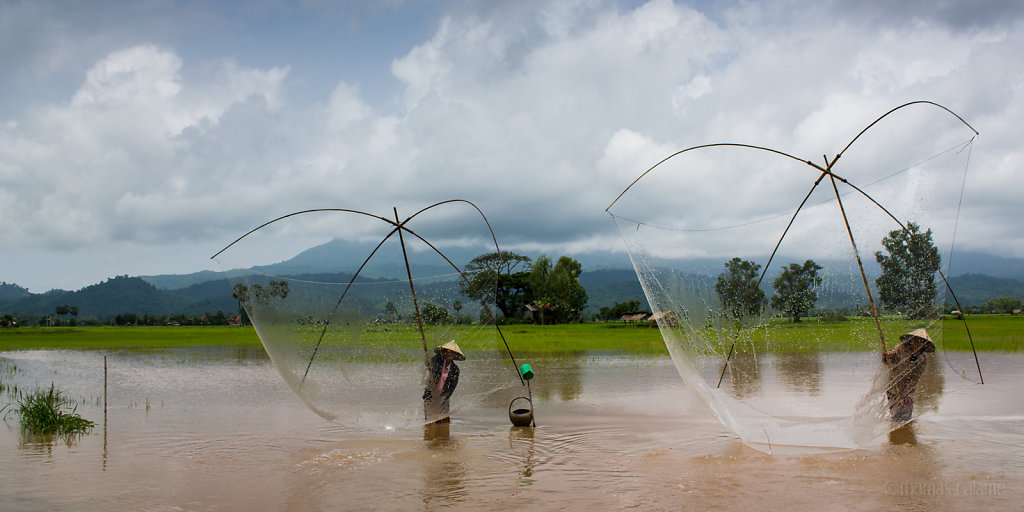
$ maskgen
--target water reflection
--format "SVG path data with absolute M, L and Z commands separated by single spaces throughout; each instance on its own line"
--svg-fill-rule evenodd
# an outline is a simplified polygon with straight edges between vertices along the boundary
M 198 346 L 176 349 L 172 349 L 173 353 L 182 355 L 185 360 L 199 361 L 204 360 L 211 360 L 243 362 L 269 361 L 270 359 L 263 346 L 255 344 L 240 344 L 236 345 L 220 345 Z
M 457 501 L 465 497 L 467 493 L 465 480 L 467 473 L 467 456 L 463 451 L 461 440 L 450 438 L 450 423 L 444 424 L 429 424 L 424 426 L 424 440 L 427 451 L 427 456 L 423 458 L 423 503 L 427 505 Z
M 939 407 L 945 386 L 945 378 L 943 374 L 943 361 L 936 357 L 929 357 L 929 360 L 918 383 L 915 401 L 915 408 L 914 417 L 918 416 L 921 412 L 937 412 Z
M 789 390 L 815 396 L 819 394 L 821 390 L 822 367 L 821 354 L 816 352 L 814 353 L 784 353 L 776 356 L 776 366 L 781 377 Z
M 532 485 L 534 469 L 537 465 L 536 452 L 535 427 L 518 427 L 514 426 L 509 428 L 509 447 L 513 454 L 520 459 L 522 464 L 520 473 L 519 484 L 521 486 Z
M 106 446 L 97 429 L 68 450 L 60 443 L 20 446 L 16 425 L 0 430 L 0 459 L 12 462 L 0 467 L 0 502 L 5 510 L 134 510 L 143 502 L 148 509 L 310 510 L 421 509 L 642 510 L 710 509 L 821 508 L 879 510 L 1001 510 L 1024 500 L 1024 461 L 1019 390 L 1024 383 L 1024 355 L 1001 355 L 1003 365 L 992 370 L 992 383 L 965 389 L 943 363 L 930 365 L 919 386 L 921 410 L 937 411 L 858 450 L 823 455 L 769 456 L 746 447 L 686 394 L 671 360 L 580 354 L 575 359 L 530 357 L 539 376 L 532 381 L 542 424 L 538 429 L 507 426 L 507 401 L 490 406 L 470 403 L 451 424 L 383 432 L 353 429 L 332 424 L 311 413 L 283 386 L 273 365 L 211 361 L 179 365 L 179 358 L 116 354 L 111 361 L 110 461 L 103 472 Z M 860 384 L 861 368 L 878 364 L 871 354 L 823 354 L 818 358 L 800 355 L 745 359 L 744 389 L 758 389 L 772 405 L 815 389 L 828 402 L 834 389 Z M 101 353 L 21 353 L 11 355 L 25 371 L 12 383 L 27 387 L 41 379 L 55 379 L 78 397 L 103 388 Z M 82 404 L 83 417 L 102 417 L 102 401 Z M 163 404 L 149 412 L 126 404 L 147 399 Z M 571 393 L 575 382 L 577 400 L 537 399 L 542 388 L 549 398 Z M 1000 494 L 971 495 L 977 482 Z M 565 379 L 557 373 L 564 367 L 576 373 Z
M 950 496 L 946 494 L 951 482 L 958 480 L 945 473 L 941 453 L 929 442 L 918 443 L 917 426 L 912 422 L 903 425 L 889 433 L 889 444 L 884 450 L 890 456 L 884 459 L 888 463 L 887 467 L 878 468 L 879 475 L 884 483 L 884 499 L 888 500 L 888 505 L 875 508 L 884 508 L 892 510 L 904 510 L 913 509 L 924 510 L 955 509 L 949 505 Z
M 826 363 L 830 355 L 817 352 L 804 353 L 761 354 L 737 353 L 730 360 L 723 385 L 736 398 L 756 401 L 769 408 L 773 404 L 786 403 L 792 399 L 785 397 L 790 392 L 810 397 L 819 402 L 829 400 L 829 394 L 836 391 L 835 386 L 826 391 L 824 382 L 830 378 L 834 381 L 838 378 L 843 378 L 847 389 L 868 388 L 870 377 L 863 371 L 865 382 L 859 384 L 848 380 L 854 374 L 833 356 L 833 361 Z M 932 358 L 925 367 L 918 384 L 915 396 L 915 418 L 924 413 L 938 411 L 945 387 L 944 364 L 936 358 Z M 854 354 L 861 362 L 849 362 L 858 365 L 873 358 L 872 354 Z M 703 376 L 713 384 L 718 377 L 709 372 Z M 883 377 L 888 375 L 888 370 L 879 366 Z M 884 396 L 884 390 L 878 392 Z
M 19 449 L 38 454 L 52 455 L 55 445 L 59 442 L 69 448 L 77 446 L 85 434 L 70 433 L 68 434 L 36 434 L 28 432 L 22 429 L 20 433 L 19 445 Z
M 914 423 L 913 422 L 907 423 L 889 432 L 888 438 L 891 445 L 916 445 L 917 441 Z
M 533 371 L 540 377 L 532 381 L 532 391 L 536 399 L 548 401 L 558 398 L 562 400 L 569 401 L 578 399 L 583 390 L 583 372 L 588 356 L 585 352 L 560 354 L 554 357 L 537 354 L 529 354 L 520 359 L 537 361 L 532 363 Z
M 761 390 L 761 370 L 762 360 L 752 353 L 741 353 L 737 352 L 729 362 L 729 373 L 732 392 L 736 397 L 741 398 L 760 394 Z

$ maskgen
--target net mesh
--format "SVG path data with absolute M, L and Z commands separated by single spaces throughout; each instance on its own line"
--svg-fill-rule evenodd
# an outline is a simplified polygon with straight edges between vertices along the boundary
M 443 240 L 440 224 L 409 222 L 401 240 L 393 224 L 370 216 L 328 210 L 295 216 L 247 235 L 216 257 L 228 277 L 233 292 L 285 382 L 306 405 L 323 417 L 345 425 L 369 428 L 395 428 L 419 425 L 459 414 L 465 408 L 503 408 L 520 392 L 521 384 L 495 322 L 494 292 L 470 287 L 471 275 L 465 275 L 442 253 L 443 244 L 427 238 L 433 233 Z M 458 379 L 453 391 L 427 393 L 439 379 L 430 375 L 440 346 L 453 341 L 462 354 L 445 373 L 445 380 Z M 286 246 L 297 254 L 284 262 L 270 263 Z M 490 236 L 485 225 L 483 239 Z
M 942 112 L 917 112 L 866 131 L 832 168 L 837 180 L 821 172 L 829 162 L 814 165 L 764 148 L 736 145 L 716 145 L 680 152 L 650 170 L 608 209 L 625 243 L 654 317 L 681 377 L 724 425 L 752 445 L 854 448 L 937 408 L 940 395 L 951 386 L 946 367 L 966 382 L 981 378 L 962 325 L 943 316 L 943 306 L 950 300 L 941 267 L 949 261 L 972 134 Z M 908 131 L 943 122 L 950 128 L 927 140 L 907 136 Z M 903 270 L 886 279 L 886 260 Z M 930 267 L 925 248 L 930 245 L 939 259 Z M 901 336 L 919 329 L 926 331 L 916 338 Z M 888 248 L 882 242 L 889 237 L 898 241 Z M 926 234 L 929 243 L 916 244 Z

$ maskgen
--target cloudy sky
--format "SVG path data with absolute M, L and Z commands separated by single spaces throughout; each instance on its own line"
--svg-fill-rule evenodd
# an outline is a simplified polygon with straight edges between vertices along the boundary
M 1024 4 L 1016 1 L 926 1 L 633 2 L 605 0 L 487 2 L 439 1 L 71 2 L 1 0 L 0 19 L 0 280 L 41 292 L 54 288 L 75 289 L 121 274 L 185 273 L 211 268 L 208 257 L 244 231 L 278 215 L 309 208 L 350 208 L 388 215 L 394 205 L 406 213 L 451 197 L 471 200 L 485 210 L 504 246 L 561 253 L 623 247 L 604 209 L 633 178 L 672 150 L 726 140 L 776 147 L 813 158 L 836 151 L 869 122 L 893 106 L 920 99 L 938 102 L 957 112 L 982 133 L 971 152 L 971 182 L 965 193 L 963 217 L 985 221 L 957 239 L 967 248 L 1024 258 L 1020 123 L 1024 109 Z

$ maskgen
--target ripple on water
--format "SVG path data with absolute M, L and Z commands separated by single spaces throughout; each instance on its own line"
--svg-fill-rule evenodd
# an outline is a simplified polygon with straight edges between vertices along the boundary
M 17 462 L 0 466 L 0 498 L 9 508 L 21 510 L 124 510 L 146 502 L 152 509 L 346 509 L 379 506 L 407 510 L 440 508 L 500 510 L 623 509 L 676 510 L 683 504 L 691 508 L 752 509 L 791 507 L 799 509 L 896 509 L 912 505 L 940 509 L 1001 510 L 1024 500 L 1024 431 L 1018 428 L 1024 409 L 1018 397 L 1024 375 L 1016 370 L 992 374 L 992 384 L 947 394 L 930 414 L 914 422 L 914 432 L 902 439 L 883 439 L 868 449 L 821 455 L 768 455 L 745 446 L 682 391 L 671 363 L 643 366 L 624 359 L 601 360 L 596 370 L 583 369 L 569 400 L 534 385 L 538 428 L 509 427 L 505 410 L 465 410 L 445 429 L 354 430 L 324 421 L 293 398 L 271 365 L 210 361 L 182 364 L 172 360 L 112 359 L 112 405 L 106 431 L 102 425 L 74 445 L 20 446 L 16 428 L 0 429 L 0 459 Z M 16 377 L 27 385 L 57 373 L 59 385 L 84 393 L 102 381 L 102 357 L 89 353 L 40 354 L 14 353 L 25 373 Z M 977 495 L 913 495 L 937 489 L 926 484 Z M 88 403 L 78 410 L 91 419 L 103 418 L 102 408 Z M 130 400 L 141 404 L 148 395 L 153 407 L 125 406 Z

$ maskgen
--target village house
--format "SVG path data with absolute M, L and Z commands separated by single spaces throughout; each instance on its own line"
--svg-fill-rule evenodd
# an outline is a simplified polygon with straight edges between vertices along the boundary
M 619 320 L 627 324 L 642 324 L 646 322 L 653 314 L 649 312 L 632 312 L 626 314 L 619 318 Z

